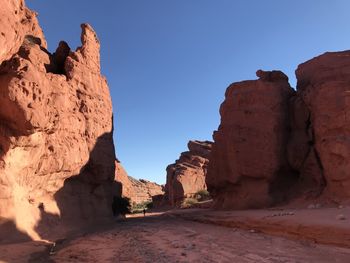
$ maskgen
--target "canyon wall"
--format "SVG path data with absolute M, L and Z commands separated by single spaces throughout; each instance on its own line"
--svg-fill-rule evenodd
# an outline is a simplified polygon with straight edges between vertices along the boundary
M 206 182 L 209 190 L 214 198 L 216 207 L 237 209 L 266 207 L 297 199 L 308 200 L 317 198 L 329 202 L 338 203 L 350 200 L 350 176 L 349 169 L 350 137 L 349 120 L 346 112 L 350 106 L 348 100 L 350 73 L 350 51 L 323 54 L 300 65 L 296 71 L 297 81 L 297 92 L 289 86 L 288 79 L 281 71 L 257 71 L 258 80 L 246 81 L 232 84 L 226 91 L 225 99 L 220 108 L 221 122 L 218 130 L 213 133 L 214 143 Z
M 208 191 L 214 196 L 216 203 L 223 207 L 232 207 L 239 208 L 269 206 L 273 201 L 272 194 L 278 195 L 278 192 L 272 193 L 273 184 L 276 183 L 276 191 L 280 191 L 284 184 L 294 176 L 290 171 L 285 153 L 288 139 L 288 100 L 295 94 L 289 84 L 287 76 L 278 71 L 266 72 L 258 71 L 259 80 L 246 81 L 235 83 L 229 86 L 225 95 L 225 100 L 220 108 L 221 122 L 218 131 L 214 132 L 214 143 L 207 176 Z
M 62 226 L 78 226 L 111 216 L 112 188 L 115 166 L 114 162 L 115 158 L 113 139 L 112 104 L 106 79 L 100 73 L 99 41 L 93 29 L 88 24 L 83 24 L 81 38 L 82 46 L 73 52 L 65 42 L 60 42 L 55 53 L 49 53 L 41 30 L 36 19 L 36 14 L 25 7 L 23 1 L 5 0 L 2 4 L 0 18 L 0 96 L 0 232 L 14 230 L 33 239 L 45 238 L 50 233 L 52 234 Z
M 188 146 L 189 151 L 181 153 L 180 158 L 175 163 L 168 166 L 167 169 L 167 176 L 165 190 L 166 194 L 166 198 L 171 205 L 174 206 L 180 205 L 184 198 L 189 197 L 193 197 L 194 194 L 199 191 L 207 188 L 205 181 L 206 173 L 207 175 L 208 159 L 212 146 L 212 142 L 206 141 L 189 141 Z
M 164 193 L 163 186 L 157 184 L 143 179 L 138 180 L 128 175 L 127 173 L 119 161 L 120 160 L 116 160 L 115 181 L 119 183 L 120 191 L 121 195 L 130 199 L 131 203 L 138 204 L 146 202 L 151 201 L 154 196 L 163 195 Z
M 312 148 L 315 153 L 319 165 L 317 172 L 321 174 L 325 185 L 324 194 L 329 198 L 337 202 L 345 200 L 350 200 L 350 118 L 349 114 L 350 106 L 350 51 L 342 52 L 329 52 L 308 61 L 300 65 L 296 71 L 297 81 L 297 91 L 300 98 L 304 102 L 310 113 L 309 122 L 311 133 L 314 138 L 312 141 Z

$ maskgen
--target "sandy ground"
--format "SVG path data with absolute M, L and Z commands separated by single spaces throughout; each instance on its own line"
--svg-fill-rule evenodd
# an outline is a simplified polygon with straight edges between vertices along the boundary
M 267 235 L 254 230 L 245 230 L 195 222 L 183 219 L 171 213 L 150 215 L 146 217 L 133 217 L 116 222 L 112 225 L 96 232 L 83 235 L 70 240 L 59 240 L 54 248 L 42 243 L 29 242 L 18 244 L 0 245 L 0 258 L 5 262 L 128 262 L 164 262 L 168 263 L 177 262 L 260 262 L 264 263 L 291 262 L 350 262 L 350 249 L 317 244 L 309 241 L 294 241 L 279 237 Z M 186 211 L 187 215 L 198 215 L 199 211 Z M 210 211 L 202 211 L 202 213 L 210 213 Z
M 336 207 L 304 208 L 289 208 L 284 207 L 268 209 L 233 211 L 217 211 L 209 209 L 200 209 L 174 210 L 169 213 L 172 215 L 184 219 L 197 222 L 223 226 L 257 231 L 272 235 L 285 237 L 298 240 L 306 239 L 313 242 L 323 244 L 350 248 L 350 206 L 340 208 Z
M 342 262 L 346 263 L 350 262 L 350 249 L 316 244 L 309 241 L 293 241 L 281 237 L 271 236 L 251 230 L 244 230 L 184 220 L 171 214 L 163 215 L 158 214 L 145 217 L 135 217 L 120 221 L 102 231 L 83 235 L 71 240 L 62 240 L 58 242 L 50 254 L 50 247 L 44 244 L 30 242 L 19 244 L 0 245 L 0 258 L 6 262 L 147 262 L 168 262 L 260 262 L 264 263 L 271 262 Z

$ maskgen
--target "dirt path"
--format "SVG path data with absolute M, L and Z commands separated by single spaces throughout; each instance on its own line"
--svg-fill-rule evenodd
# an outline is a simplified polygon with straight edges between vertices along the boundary
M 103 232 L 91 234 L 57 245 L 55 254 L 41 262 L 147 262 L 153 263 L 192 262 L 235 262 L 241 263 L 250 262 L 274 263 L 281 262 L 350 262 L 350 249 L 319 245 L 303 241 L 298 242 L 251 231 L 223 227 L 187 221 L 169 216 L 151 216 L 144 218 L 130 218 L 125 221 L 116 223 L 112 229 Z M 32 255 L 32 262 L 39 261 L 39 253 L 36 258 Z

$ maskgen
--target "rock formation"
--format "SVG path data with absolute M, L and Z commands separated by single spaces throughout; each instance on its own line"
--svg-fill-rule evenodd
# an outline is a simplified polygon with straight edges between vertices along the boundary
M 259 80 L 245 81 L 229 85 L 225 95 L 225 100 L 220 108 L 221 122 L 218 131 L 214 132 L 214 142 L 207 178 L 208 190 L 215 197 L 216 203 L 223 207 L 232 207 L 239 208 L 269 206 L 272 202 L 273 188 L 283 187 L 284 180 L 289 180 L 293 175 L 289 173 L 288 161 L 285 154 L 288 137 L 288 102 L 294 93 L 288 82 L 287 76 L 278 71 L 269 72 L 258 71 Z M 283 189 L 275 189 L 278 191 Z
M 24 40 L 26 35 L 30 35 L 38 37 L 41 41 L 41 45 L 46 49 L 46 42 L 43 36 L 42 30 L 38 24 L 36 17 L 37 14 L 25 7 L 24 0 L 4 0 L 1 2 L 0 17 L 0 48 L 0 64 L 4 61 L 9 59 L 16 53 L 17 53 Z
M 83 23 L 81 36 L 82 46 L 75 51 L 71 51 L 67 43 L 61 42 L 53 55 L 46 50 L 46 43 L 34 13 L 25 7 L 23 1 L 15 0 L 3 0 L 0 12 L 0 95 L 0 218 L 8 224 L 15 225 L 16 229 L 34 239 L 45 238 L 47 232 L 52 233 L 62 225 L 68 226 L 81 225 L 97 219 L 111 216 L 112 188 L 115 167 L 114 163 L 115 157 L 113 141 L 112 105 L 107 82 L 100 72 L 99 49 L 100 45 L 94 30 L 88 25 Z M 0 234 L 3 229 L 0 224 Z
M 291 89 L 284 74 L 277 71 L 268 72 L 257 71 L 258 80 L 233 83 L 226 91 L 226 97 L 220 109 L 221 121 L 218 131 L 214 132 L 214 143 L 207 178 L 208 189 L 214 197 L 217 207 L 230 208 L 241 208 L 264 207 L 295 198 L 302 199 L 318 198 L 328 202 L 342 202 L 350 200 L 350 172 L 349 168 L 350 152 L 350 129 L 347 111 L 350 105 L 347 100 L 350 80 L 350 51 L 323 54 L 300 65 L 296 71 L 297 81 L 297 92 Z
M 115 181 L 119 182 L 121 195 L 130 199 L 131 203 L 138 204 L 143 203 L 147 201 L 152 201 L 153 197 L 164 194 L 163 186 L 157 184 L 143 179 L 138 180 L 128 175 L 127 173 L 121 164 L 119 160 L 116 160 L 115 167 L 116 165 Z
M 308 61 L 300 65 L 296 71 L 298 95 L 309 111 L 308 129 L 309 137 L 314 137 L 310 141 L 312 153 L 316 158 L 317 167 L 313 173 L 313 177 L 322 182 L 325 189 L 324 194 L 329 198 L 335 201 L 350 200 L 350 116 L 347 114 L 350 109 L 350 51 L 342 52 L 329 52 Z
M 176 206 L 180 204 L 184 198 L 191 197 L 200 190 L 206 189 L 205 176 L 206 178 L 208 164 L 208 160 L 212 146 L 212 142 L 206 141 L 189 141 L 188 146 L 189 151 L 181 153 L 180 158 L 175 163 L 168 166 L 167 169 L 167 179 L 165 189 L 166 193 L 166 197 L 172 206 Z

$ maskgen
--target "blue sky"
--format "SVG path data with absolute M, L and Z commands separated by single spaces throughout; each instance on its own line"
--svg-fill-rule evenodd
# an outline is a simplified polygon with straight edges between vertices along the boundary
M 224 98 L 224 93 L 229 83 L 249 79 L 255 79 L 256 69 L 280 69 L 290 77 L 291 86 L 295 86 L 294 71 L 299 64 L 315 56 L 327 51 L 345 50 L 350 48 L 350 1 L 346 0 L 202 0 L 103 0 L 96 1 L 76 0 L 45 1 L 41 0 L 27 0 L 27 5 L 39 13 L 39 20 L 48 41 L 50 51 L 54 51 L 59 41 L 65 39 L 73 49 L 80 45 L 80 23 L 86 22 L 92 25 L 97 33 L 101 42 L 101 54 L 102 72 L 107 77 L 111 92 L 114 107 L 115 127 L 114 137 L 117 155 L 130 175 L 136 178 L 143 178 L 161 183 L 165 183 L 167 165 L 175 161 L 186 148 L 189 139 L 211 140 L 213 130 L 217 129 L 220 120 L 219 107 Z

